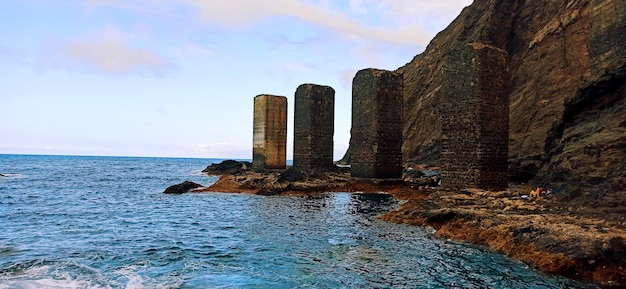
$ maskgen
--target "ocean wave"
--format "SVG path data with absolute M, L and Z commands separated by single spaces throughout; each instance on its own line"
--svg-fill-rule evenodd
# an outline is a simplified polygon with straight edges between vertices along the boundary
M 0 180 L 7 179 L 17 179 L 26 178 L 26 176 L 22 174 L 3 173 L 0 173 Z
M 95 289 L 104 288 L 123 288 L 132 289 L 155 288 L 169 289 L 170 288 L 179 288 L 184 285 L 185 280 L 177 276 L 168 276 L 162 280 L 147 277 L 140 274 L 140 272 L 147 267 L 138 265 L 127 265 L 105 275 L 97 269 L 83 264 L 79 264 L 72 262 L 60 262 L 41 260 L 34 260 L 14 265 L 5 269 L 0 269 L 0 289 L 18 288 L 27 289 L 80 288 L 91 288 Z
M 8 255 L 12 254 L 15 250 L 15 248 L 11 246 L 7 245 L 0 245 L 0 256 L 7 255 Z

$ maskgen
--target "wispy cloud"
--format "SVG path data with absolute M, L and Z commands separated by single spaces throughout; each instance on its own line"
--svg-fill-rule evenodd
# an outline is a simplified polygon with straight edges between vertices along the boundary
M 0 61 L 5 60 L 11 62 L 22 63 L 26 63 L 26 61 L 24 53 L 4 45 L 0 43 Z
M 121 9 L 130 9 L 143 12 L 147 9 L 158 9 L 164 15 L 171 13 L 178 13 L 178 17 L 187 16 L 177 19 L 194 19 L 200 22 L 215 24 L 232 29 L 245 29 L 252 28 L 265 20 L 283 17 L 294 19 L 321 29 L 304 39 L 294 40 L 282 34 L 281 27 L 274 27 L 267 32 L 268 42 L 275 47 L 284 47 L 308 45 L 308 43 L 328 43 L 328 39 L 340 37 L 349 43 L 356 45 L 367 42 L 369 46 L 382 45 L 392 45 L 396 47 L 410 47 L 416 52 L 427 45 L 432 37 L 458 14 L 458 7 L 471 4 L 472 0 L 344 0 L 340 1 L 318 0 L 187 0 L 166 1 L 162 0 L 137 0 L 132 2 L 119 0 L 89 0 L 87 5 L 92 8 L 104 5 Z
M 160 75 L 170 71 L 174 66 L 167 58 L 153 50 L 133 45 L 122 33 L 109 29 L 101 35 L 79 39 L 73 39 L 52 44 L 41 54 L 45 55 L 39 63 L 45 67 L 50 67 L 76 69 L 83 69 L 99 73 L 116 75 L 117 74 L 141 74 Z M 52 55 L 52 59 L 46 56 Z
M 292 17 L 304 22 L 328 29 L 329 31 L 345 37 L 387 42 L 404 45 L 423 46 L 431 39 L 432 33 L 425 30 L 418 20 L 422 18 L 428 18 L 429 13 L 441 14 L 449 13 L 451 7 L 458 7 L 460 2 L 471 2 L 471 0 L 455 0 L 443 1 L 421 0 L 349 0 L 347 7 L 339 8 L 335 1 L 271 0 L 231 0 L 227 1 L 219 0 L 177 0 L 166 5 L 167 1 L 159 0 L 140 0 L 131 2 L 116 0 L 90 0 L 86 3 L 91 8 L 104 5 L 124 9 L 146 10 L 142 7 L 158 7 L 172 11 L 187 11 L 195 14 L 199 20 L 223 25 L 235 28 L 246 28 L 262 20 L 275 16 Z M 359 20 L 358 14 L 364 14 L 380 18 L 386 17 L 386 22 L 378 21 L 379 26 Z M 189 9 L 180 9 L 181 4 Z
M 375 27 L 359 21 L 352 17 L 346 12 L 322 5 L 293 0 L 254 1 L 242 0 L 218 1 L 194 0 L 178 0 L 197 9 L 198 13 L 203 20 L 238 27 L 250 25 L 260 20 L 273 16 L 281 16 L 292 17 L 311 24 L 326 28 L 331 31 L 350 38 L 368 39 L 400 44 L 421 45 L 430 40 L 430 35 L 416 25 L 412 25 L 401 27 Z

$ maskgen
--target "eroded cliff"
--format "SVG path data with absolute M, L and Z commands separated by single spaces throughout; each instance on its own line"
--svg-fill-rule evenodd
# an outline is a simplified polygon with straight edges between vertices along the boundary
M 465 8 L 449 27 L 438 34 L 423 52 L 397 71 L 404 74 L 404 123 L 403 160 L 405 164 L 441 165 L 441 138 L 442 72 L 446 60 L 445 55 L 457 43 L 480 43 L 496 47 L 508 52 L 508 93 L 510 114 L 509 121 L 509 176 L 511 181 L 532 182 L 571 191 L 624 190 L 624 166 L 626 139 L 623 72 L 626 54 L 626 30 L 625 26 L 626 4 L 623 0 L 571 0 L 567 1 L 545 0 L 512 0 L 508 1 L 476 0 L 473 4 Z M 568 184 L 568 180 L 576 180 L 577 185 Z M 593 185 L 604 184 L 601 188 Z M 579 185 L 586 182 L 590 185 Z

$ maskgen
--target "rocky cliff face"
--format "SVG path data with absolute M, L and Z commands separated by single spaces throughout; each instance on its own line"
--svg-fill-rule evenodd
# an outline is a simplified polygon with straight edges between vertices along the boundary
M 502 49 L 508 53 L 509 80 L 507 89 L 509 101 L 509 176 L 512 181 L 532 181 L 567 190 L 624 190 L 626 149 L 624 65 L 626 61 L 626 2 L 622 0 L 475 0 L 471 6 L 466 7 L 452 24 L 436 36 L 423 53 L 397 71 L 404 73 L 404 124 L 403 159 L 405 163 L 440 165 L 442 129 L 441 106 L 442 71 L 446 64 L 446 55 L 456 43 L 478 43 Z

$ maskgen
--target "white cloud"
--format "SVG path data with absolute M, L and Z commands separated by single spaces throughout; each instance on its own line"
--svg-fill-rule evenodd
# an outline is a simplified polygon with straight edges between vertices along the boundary
M 250 25 L 262 19 L 273 16 L 283 16 L 292 17 L 311 24 L 326 28 L 334 32 L 351 38 L 368 39 L 399 44 L 418 45 L 423 45 L 430 39 L 430 35 L 416 25 L 404 27 L 373 27 L 356 20 L 347 13 L 321 5 L 317 5 L 295 0 L 254 1 L 244 0 L 216 1 L 195 0 L 178 0 L 196 8 L 202 20 L 240 27 Z
M 435 33 L 450 22 L 459 12 L 461 7 L 471 4 L 472 0 L 347 0 L 340 1 L 314 0 L 180 0 L 173 1 L 155 0 L 137 0 L 132 2 L 117 0 L 89 0 L 87 5 L 91 8 L 103 5 L 124 9 L 132 9 L 137 11 L 154 10 L 158 9 L 165 14 L 175 11 L 179 13 L 190 13 L 197 15 L 197 20 L 221 25 L 236 29 L 247 28 L 263 20 L 274 17 L 290 17 L 326 29 L 332 33 L 352 40 L 381 42 L 390 44 L 415 47 L 425 47 Z
M 71 40 L 59 43 L 53 44 L 51 50 L 43 53 L 46 57 L 42 59 L 41 63 L 44 67 L 48 67 L 52 66 L 57 68 L 84 69 L 106 74 L 130 74 L 137 73 L 158 75 L 167 72 L 173 68 L 173 64 L 163 56 L 156 52 L 150 49 L 133 46 L 127 38 L 121 33 L 109 29 L 99 36 L 82 39 Z

